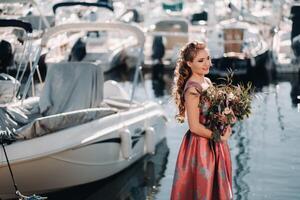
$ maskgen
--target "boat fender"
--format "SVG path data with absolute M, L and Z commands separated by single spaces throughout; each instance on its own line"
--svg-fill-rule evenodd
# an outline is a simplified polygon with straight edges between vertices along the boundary
M 129 159 L 131 158 L 132 145 L 132 141 L 131 136 L 129 129 L 125 129 L 120 132 L 121 144 L 121 149 L 123 157 L 128 160 Z
M 145 143 L 146 153 L 154 154 L 155 152 L 155 131 L 153 127 L 148 127 L 145 131 Z

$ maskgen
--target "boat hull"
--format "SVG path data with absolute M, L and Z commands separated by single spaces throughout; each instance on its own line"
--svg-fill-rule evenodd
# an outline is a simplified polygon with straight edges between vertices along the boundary
M 210 70 L 210 74 L 214 75 L 225 76 L 227 75 L 229 70 L 233 71 L 235 75 L 244 75 L 248 73 L 252 69 L 258 67 L 264 67 L 265 64 L 268 58 L 269 52 L 270 51 L 265 51 L 265 52 L 253 58 L 252 62 L 250 58 L 246 58 L 242 59 L 237 57 L 231 57 L 213 58 L 212 60 L 213 66 Z
M 70 130 L 64 130 L 60 133 L 54 133 L 41 137 L 9 145 L 6 147 L 8 156 L 11 161 L 11 167 L 19 190 L 24 194 L 38 194 L 83 184 L 103 179 L 113 175 L 126 168 L 142 157 L 147 154 L 146 141 L 146 130 L 141 129 L 147 124 L 155 130 L 154 142 L 157 144 L 165 138 L 165 117 L 157 106 L 151 105 L 143 109 L 138 109 L 122 113 L 118 116 L 111 117 L 111 119 L 105 119 L 111 123 L 106 123 L 109 127 L 103 127 L 103 121 L 100 120 L 75 127 Z M 5 161 L 4 153 L 0 149 L 0 175 L 1 179 L 0 184 L 0 199 L 13 198 L 15 193 L 8 167 Z M 121 125 L 129 130 L 131 139 L 132 140 L 130 158 L 124 158 L 121 146 L 120 131 L 124 128 L 120 128 L 119 119 L 125 119 Z M 60 150 L 63 146 L 59 146 L 60 140 L 67 140 L 74 137 L 79 139 L 80 144 L 74 145 L 70 145 L 66 142 L 67 149 Z M 35 152 L 35 157 L 29 156 L 30 152 Z M 22 154 L 20 151 L 23 147 L 26 152 Z M 113 122 L 118 123 L 118 126 L 112 126 Z M 49 155 L 42 155 L 47 151 Z M 47 144 L 43 149 L 40 147 Z M 31 145 L 31 149 L 27 148 Z M 24 157 L 28 154 L 28 158 Z M 32 143 L 26 145 L 25 143 Z M 56 151 L 55 153 L 49 153 Z

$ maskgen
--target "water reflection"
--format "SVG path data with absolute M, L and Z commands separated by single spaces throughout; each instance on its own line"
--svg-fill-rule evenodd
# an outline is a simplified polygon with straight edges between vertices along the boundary
M 233 171 L 233 181 L 235 193 L 235 199 L 240 200 L 246 200 L 250 199 L 250 187 L 248 181 L 245 179 L 246 175 L 250 174 L 250 169 L 249 162 L 251 162 L 250 149 L 250 139 L 247 135 L 252 135 L 251 133 L 247 133 L 252 130 L 247 127 L 245 123 L 241 123 L 234 126 L 235 133 L 233 137 L 235 144 L 233 148 L 235 152 L 233 162 L 235 162 L 235 171 Z M 246 84 L 247 82 L 251 82 L 256 91 L 258 92 L 262 91 L 264 87 L 268 85 L 273 81 L 270 72 L 263 66 L 254 70 L 253 70 L 248 74 L 244 76 L 234 76 L 234 83 L 242 83 Z M 261 104 L 266 104 L 267 98 L 270 94 L 268 92 L 263 95 L 261 100 Z M 267 113 L 263 112 L 261 117 L 265 118 Z M 266 119 L 262 121 L 262 122 L 266 122 Z M 278 105 L 277 108 L 281 108 Z M 267 125 L 263 123 L 262 125 Z
M 282 89 L 279 86 L 281 82 L 289 82 L 291 86 L 291 93 L 290 91 L 291 102 L 293 107 L 297 107 L 297 105 L 299 102 L 298 98 L 296 97 L 300 95 L 300 70 L 299 73 L 287 74 L 278 74 L 277 73 L 276 78 L 273 83 L 276 85 L 275 99 L 276 107 L 278 115 L 278 122 L 282 131 L 283 131 L 285 127 L 284 122 L 284 117 L 282 107 L 279 102 L 279 95 Z M 285 138 L 285 135 L 283 135 L 283 138 Z
M 248 160 L 250 159 L 249 150 L 249 138 L 244 136 L 244 130 L 242 124 L 240 124 L 240 126 L 234 128 L 236 132 L 234 135 L 234 139 L 237 143 L 235 147 L 237 148 L 236 150 L 238 151 L 234 161 L 236 162 L 236 169 L 233 173 L 233 182 L 235 190 L 235 199 L 238 200 L 248 200 L 248 196 L 250 191 L 250 188 L 246 181 L 244 181 L 244 177 L 249 173 L 250 168 L 248 164 Z
M 152 71 L 152 88 L 156 97 L 160 97 L 165 95 L 164 92 L 165 88 L 164 73 L 164 65 L 162 63 L 158 63 L 154 65 L 153 64 Z
M 298 76 L 298 81 L 296 82 L 295 80 L 295 83 L 292 83 L 291 96 L 292 103 L 294 107 L 298 106 L 296 105 L 300 103 L 300 100 L 297 98 L 300 94 L 300 72 Z
M 155 155 L 146 157 L 136 163 L 124 171 L 104 180 L 93 183 L 67 189 L 59 192 L 42 195 L 48 197 L 49 199 L 53 199 L 92 200 L 101 199 L 105 197 L 105 199 L 114 200 L 123 200 L 127 199 L 134 200 L 153 199 L 158 190 L 157 188 L 160 186 L 160 181 L 163 176 L 165 172 L 168 160 L 169 150 L 166 140 L 164 140 L 157 146 Z
M 298 73 L 290 74 L 278 74 L 276 77 L 276 83 L 283 82 L 283 81 L 288 82 L 290 82 L 291 86 L 291 92 L 290 94 L 292 102 L 293 107 L 296 107 L 299 102 L 298 98 L 296 97 L 300 95 L 300 70 Z

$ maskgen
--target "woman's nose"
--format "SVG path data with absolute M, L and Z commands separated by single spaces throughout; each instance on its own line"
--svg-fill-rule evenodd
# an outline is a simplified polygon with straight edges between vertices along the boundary
M 213 65 L 212 64 L 210 59 L 207 59 L 205 64 L 209 66 Z

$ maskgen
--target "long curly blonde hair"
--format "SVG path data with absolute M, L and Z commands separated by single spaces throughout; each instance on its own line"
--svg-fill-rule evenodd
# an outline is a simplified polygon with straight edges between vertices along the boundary
M 187 62 L 192 62 L 196 56 L 199 51 L 202 50 L 206 49 L 206 47 L 205 43 L 201 42 L 190 42 L 183 47 L 180 52 L 180 55 L 177 61 L 176 67 L 174 73 L 174 82 L 172 91 L 172 95 L 174 99 L 178 109 L 178 114 L 176 114 L 175 118 L 176 118 L 178 122 L 182 123 L 184 122 L 185 114 L 184 97 L 184 93 L 183 95 L 185 85 L 187 81 L 191 76 L 192 75 L 192 71 L 190 67 L 188 66 Z

